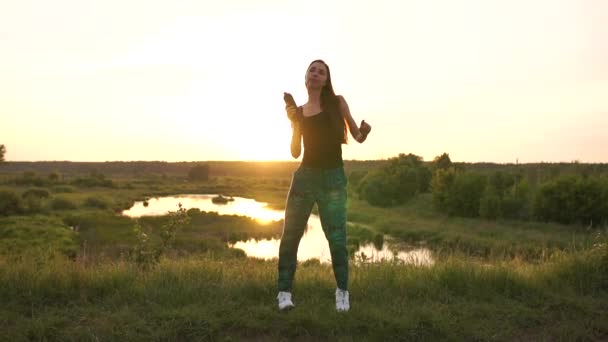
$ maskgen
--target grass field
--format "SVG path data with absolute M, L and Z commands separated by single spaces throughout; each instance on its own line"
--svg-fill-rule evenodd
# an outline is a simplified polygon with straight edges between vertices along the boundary
M 178 230 L 173 243 L 154 267 L 143 269 L 132 259 L 132 250 L 139 242 L 134 220 L 117 214 L 138 199 L 171 194 L 215 193 L 254 198 L 282 209 L 290 178 L 220 177 L 206 183 L 190 183 L 172 179 L 116 179 L 114 188 L 82 188 L 66 184 L 46 188 L 51 196 L 36 203 L 34 211 L 0 218 L 0 328 L 6 341 L 37 340 L 79 341 L 116 340 L 353 340 L 600 340 L 608 339 L 608 248 L 606 230 L 546 223 L 455 218 L 434 212 L 428 195 L 422 195 L 399 207 L 377 209 L 358 199 L 352 190 L 349 200 L 349 219 L 359 227 L 350 230 L 352 237 L 372 239 L 376 234 L 390 234 L 393 244 L 430 247 L 437 261 L 431 266 L 414 266 L 388 262 L 371 264 L 352 261 L 350 286 L 352 310 L 344 315 L 335 312 L 333 294 L 335 287 L 331 266 L 312 261 L 300 263 L 296 276 L 294 294 L 296 309 L 286 313 L 276 311 L 276 260 L 265 261 L 248 258 L 242 252 L 227 248 L 227 241 L 251 237 L 272 237 L 281 233 L 281 221 L 264 226 L 249 218 L 190 212 L 190 222 Z M 153 243 L 158 242 L 170 217 L 144 217 L 138 222 Z M 0 188 L 19 195 L 30 188 L 6 184 Z

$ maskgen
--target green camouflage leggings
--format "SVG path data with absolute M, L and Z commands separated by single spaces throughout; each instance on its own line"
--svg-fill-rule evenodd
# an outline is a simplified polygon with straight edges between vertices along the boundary
M 347 179 L 342 167 L 331 169 L 318 169 L 300 166 L 294 174 L 287 200 L 284 225 L 279 251 L 278 280 L 278 290 L 291 292 L 292 284 L 296 269 L 298 246 L 307 224 L 312 209 L 315 202 L 317 203 L 321 222 L 324 233 L 329 243 L 333 269 L 338 288 L 348 290 L 348 253 L 346 245 L 346 225 Z

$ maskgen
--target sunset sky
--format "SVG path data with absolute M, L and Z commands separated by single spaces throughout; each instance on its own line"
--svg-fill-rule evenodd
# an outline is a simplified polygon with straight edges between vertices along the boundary
M 380 159 L 411 152 L 429 160 L 446 151 L 453 161 L 480 162 L 608 162 L 608 1 L 562 0 L 399 0 L 349 1 L 231 0 L 220 1 L 40 0 L 1 0 L 0 5 L 0 143 L 7 147 L 7 161 L 69 160 L 78 161 L 143 160 L 189 161 L 202 160 L 289 160 L 290 125 L 284 112 L 283 91 L 291 92 L 300 105 L 308 100 L 303 76 L 310 61 L 321 57 L 330 65 L 335 92 L 345 97 L 357 123 L 364 119 L 374 128 L 364 145 L 352 141 L 343 147 L 344 159 Z

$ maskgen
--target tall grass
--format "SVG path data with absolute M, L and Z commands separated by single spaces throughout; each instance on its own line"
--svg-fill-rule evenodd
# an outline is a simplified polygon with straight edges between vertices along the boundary
M 598 339 L 608 337 L 608 323 L 605 319 L 608 300 L 608 248 L 604 245 L 580 254 L 565 254 L 541 265 L 514 262 L 489 265 L 472 264 L 463 259 L 453 258 L 429 267 L 419 267 L 389 263 L 370 265 L 351 265 L 351 290 L 352 311 L 346 314 L 335 313 L 333 294 L 335 283 L 330 266 L 311 263 L 299 266 L 296 276 L 294 294 L 296 309 L 286 314 L 276 310 L 276 261 L 265 261 L 243 258 L 217 258 L 210 254 L 173 260 L 164 259 L 158 267 L 144 273 L 131 263 L 121 261 L 88 265 L 60 257 L 24 258 L 17 260 L 0 260 L 0 299 L 4 304 L 0 312 L 0 328 L 7 333 L 4 338 L 14 341 L 33 339 L 62 340 L 117 340 L 277 339 L 286 338 L 314 339 L 481 340 Z

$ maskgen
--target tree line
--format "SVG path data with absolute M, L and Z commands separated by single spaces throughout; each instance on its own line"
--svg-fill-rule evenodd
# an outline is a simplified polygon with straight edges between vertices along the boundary
M 444 153 L 429 163 L 424 163 L 421 157 L 413 154 L 402 154 L 390 159 L 386 166 L 367 172 L 352 172 L 350 177 L 360 198 L 375 206 L 393 206 L 402 204 L 420 194 L 429 192 L 432 196 L 434 208 L 443 213 L 453 216 L 524 220 L 550 221 L 566 224 L 581 224 L 593 226 L 608 224 L 608 170 L 605 164 L 589 165 L 552 165 L 548 168 L 525 166 L 519 168 L 511 166 L 500 168 L 492 166 L 484 168 L 470 167 L 462 163 L 452 163 L 448 154 Z

